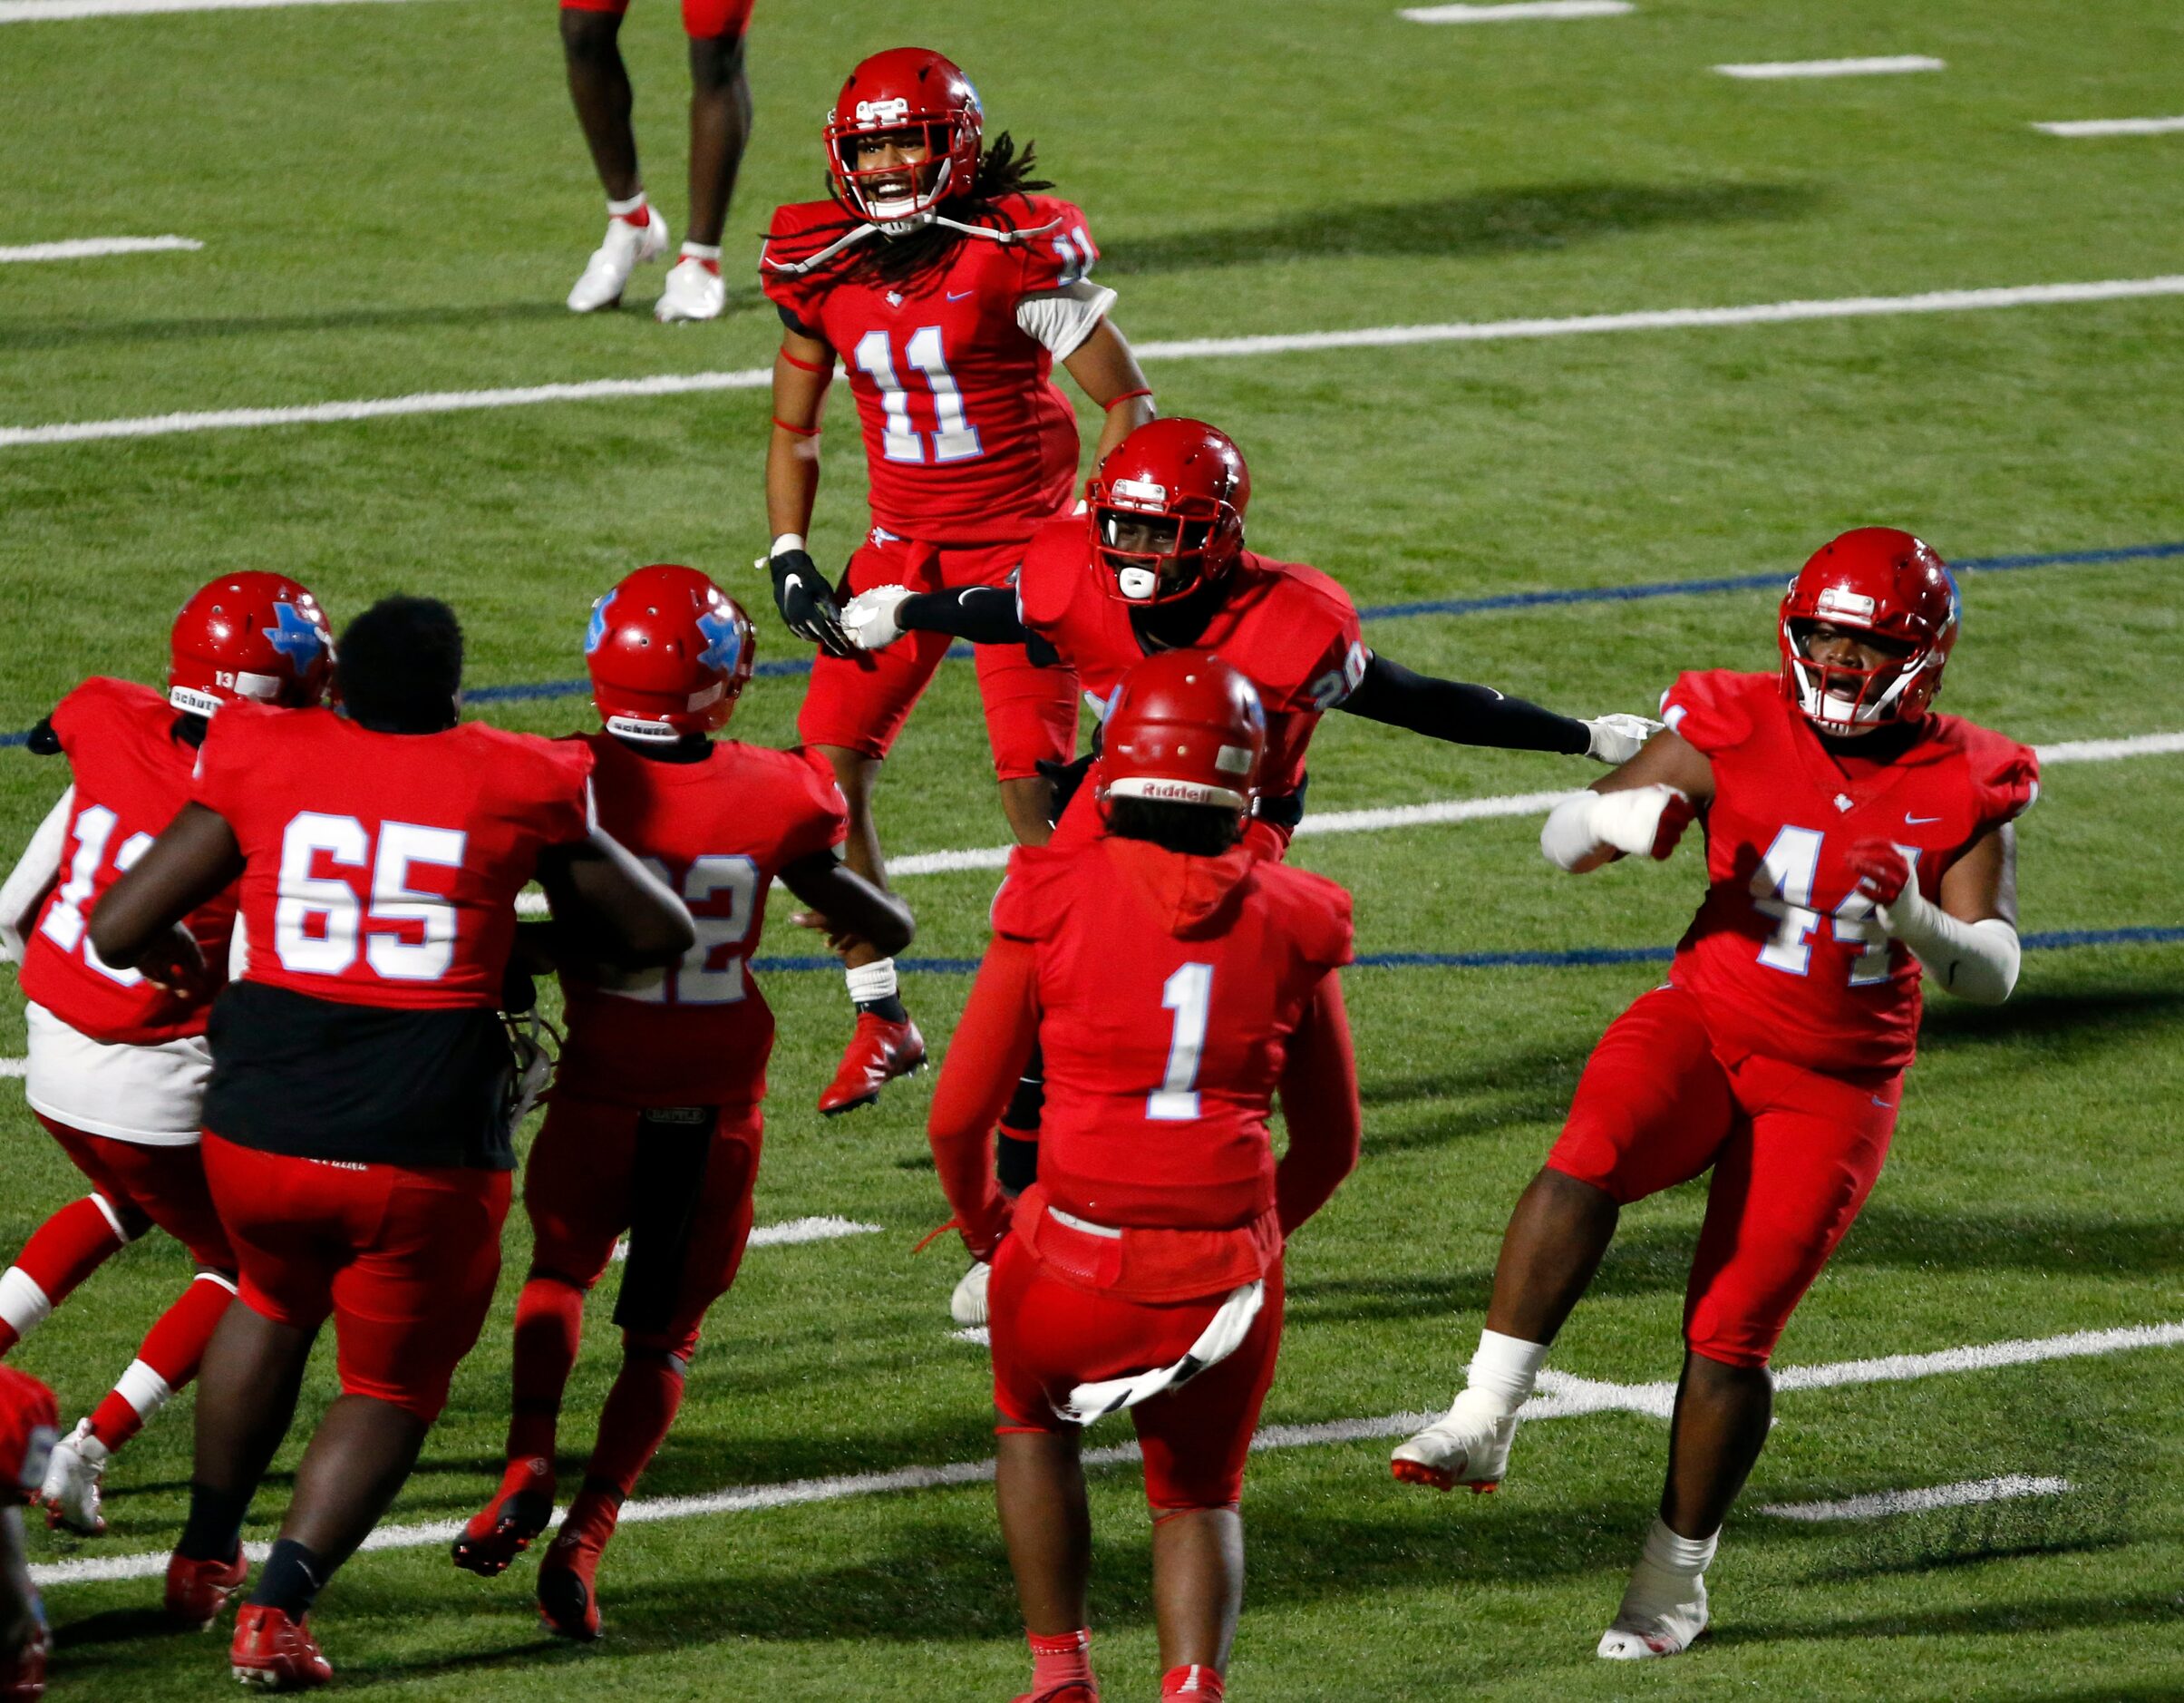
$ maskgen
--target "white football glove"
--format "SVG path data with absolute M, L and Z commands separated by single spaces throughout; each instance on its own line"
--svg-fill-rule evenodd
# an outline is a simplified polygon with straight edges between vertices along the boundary
M 904 636 L 905 629 L 895 619 L 900 606 L 915 594 L 911 588 L 898 584 L 872 588 L 855 596 L 841 612 L 841 625 L 851 644 L 862 651 L 882 650 Z
M 1587 754 L 1593 759 L 1614 766 L 1632 759 L 1654 734 L 1662 730 L 1664 723 L 1638 715 L 1616 713 L 1584 721 L 1591 737 Z

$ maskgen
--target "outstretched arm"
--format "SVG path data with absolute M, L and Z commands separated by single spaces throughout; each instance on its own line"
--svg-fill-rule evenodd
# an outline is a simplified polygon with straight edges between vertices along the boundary
M 1592 744 L 1588 725 L 1486 686 L 1420 675 L 1376 653 L 1370 655 L 1362 680 L 1336 706 L 1362 717 L 1461 744 L 1583 754 Z
M 1321 1208 L 1358 1163 L 1362 1133 L 1362 1117 L 1353 1048 L 1338 971 L 1327 971 L 1290 1038 L 1278 1090 L 1289 1132 L 1289 1147 L 1276 1167 L 1276 1184 L 1278 1216 L 1285 1235 L 1305 1222 Z
M 898 898 L 849 869 L 829 850 L 784 866 L 779 877 L 791 891 L 822 920 L 829 936 L 838 941 L 847 938 L 870 946 L 883 957 L 891 957 L 908 948 L 915 935 L 915 922 L 909 908 Z
M 990 945 L 946 1056 L 928 1116 L 928 1136 L 939 1177 L 966 1247 L 975 1258 L 987 1260 L 1008 1226 L 1008 1206 L 994 1179 L 988 1138 L 1021 1078 L 1039 1032 L 1035 951 L 1029 943 L 996 936 Z
M 1666 860 L 1692 821 L 1714 794 L 1711 760 L 1671 729 L 1655 733 L 1636 754 L 1575 796 L 1556 806 L 1541 831 L 1541 850 L 1549 861 L 1569 872 L 1582 873 L 1630 854 Z

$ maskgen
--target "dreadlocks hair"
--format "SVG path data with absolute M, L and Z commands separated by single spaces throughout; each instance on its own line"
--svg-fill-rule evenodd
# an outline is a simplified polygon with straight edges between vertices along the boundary
M 1107 801 L 1109 831 L 1114 837 L 1148 841 L 1181 854 L 1206 857 L 1220 856 L 1241 841 L 1245 819 L 1238 811 L 1221 806 L 1114 796 Z
M 1022 229 L 1021 208 L 1013 213 L 1000 204 L 1053 188 L 1052 181 L 1034 177 L 1036 143 L 1027 143 L 1018 157 L 1011 133 L 1004 131 L 984 151 L 967 192 L 951 197 L 941 207 L 951 218 L 968 224 L 991 223 L 1008 231 Z M 905 288 L 919 283 L 946 264 L 958 243 L 972 239 L 937 225 L 929 225 L 908 237 L 869 242 L 848 251 L 840 262 L 837 281 Z M 827 180 L 828 196 L 844 209 L 844 220 L 812 231 L 814 237 L 830 238 L 869 221 L 842 202 L 830 174 Z

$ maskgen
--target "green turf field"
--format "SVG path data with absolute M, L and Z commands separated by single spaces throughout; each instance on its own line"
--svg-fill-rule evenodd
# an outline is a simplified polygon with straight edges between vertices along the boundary
M 819 115 L 849 62 L 908 33 L 952 53 L 1092 222 L 1121 326 L 1138 342 L 2137 278 L 2184 272 L 2184 136 L 2064 141 L 2031 122 L 2174 113 L 2184 16 L 2160 0 L 1823 0 L 1734 6 L 1662 0 L 1602 21 L 1424 27 L 1380 0 L 801 7 L 762 0 L 751 44 L 759 125 L 729 230 L 731 312 L 708 327 L 655 326 L 647 271 L 621 315 L 576 319 L 560 307 L 600 219 L 544 8 L 480 0 L 0 25 L 0 107 L 21 117 L 0 201 L 0 245 L 178 231 L 203 251 L 0 268 L 0 427 L 762 366 L 777 334 L 747 270 L 771 206 L 817 192 Z M 1393 1484 L 1383 1437 L 1271 1451 L 1253 1468 L 1248 1599 L 1231 1683 L 1247 1699 L 1665 1697 L 2147 1698 L 2184 1696 L 2184 1352 L 2169 1347 L 1782 1395 L 1778 1428 L 1711 1575 L 1718 1634 L 1666 1668 L 1609 1669 L 1591 1657 L 1657 1494 L 1665 1427 L 1625 1411 L 1529 1426 L 1500 1495 L 1441 1500 Z M 1252 458 L 1254 542 L 1338 573 L 1363 605 L 1781 572 L 1845 525 L 1912 524 L 1952 559 L 2097 550 L 2184 540 L 2184 300 L 2154 299 L 1148 364 L 1163 408 L 1225 423 Z M 588 600 L 641 561 L 699 563 L 753 607 L 766 658 L 795 656 L 749 562 L 762 545 L 763 392 L 749 391 L 0 449 L 0 732 L 24 729 L 87 672 L 158 678 L 171 609 L 216 570 L 277 568 L 309 581 L 340 619 L 393 589 L 444 594 L 465 616 L 480 687 L 574 676 Z M 2184 1319 L 2184 944 L 2037 951 L 2005 1009 L 1934 1008 L 1888 1173 L 1781 1348 L 1785 1367 Z M 535 1630 L 526 1563 L 495 1585 L 451 1571 L 439 1544 L 358 1557 L 322 1601 L 317 1624 L 346 1687 L 393 1698 L 1006 1698 L 1025 1672 L 989 1490 L 977 1483 L 627 1525 L 601 1574 L 608 1640 L 571 1651 Z M 1359 968 L 1349 978 L 1369 1115 L 1363 1168 L 1292 1253 L 1290 1329 L 1267 1422 L 1307 1426 L 1441 1406 L 1471 1351 L 1507 1208 L 1548 1145 L 1589 1044 L 1658 968 Z M 767 984 L 782 1022 L 759 1221 L 841 1213 L 885 1233 L 752 1252 L 694 1367 L 684 1419 L 640 1493 L 648 1498 L 985 1459 L 983 1352 L 947 1334 L 954 1254 L 908 1250 L 945 1213 L 922 1143 L 926 1081 L 833 1124 L 809 1109 L 847 1030 L 837 978 L 784 972 Z M 2184 730 L 2182 556 L 1972 574 L 1945 706 L 2041 744 Z M 1548 868 L 1528 817 L 1301 840 L 1296 857 L 1354 889 L 1362 952 L 1498 952 L 1667 944 L 1697 896 L 1695 858 L 1572 881 Z M 1682 667 L 1771 665 L 1771 597 L 1752 591 L 1375 620 L 1368 639 L 1395 658 L 1587 713 L 1645 709 Z M 2027 929 L 2178 929 L 2184 756 L 2055 764 L 2021 842 Z M 1671 1377 L 1697 1192 L 1640 1206 L 1550 1364 L 1622 1385 Z M 53 1587 L 57 1698 L 194 1698 L 231 1689 L 218 1640 L 163 1636 L 150 1579 Z M 1454 751 L 1334 715 L 1314 747 L 1315 812 L 1542 791 L 1582 781 L 1576 761 Z M 889 767 L 882 826 L 902 853 L 999 843 L 970 671 L 949 667 Z M 16 1357 L 87 1412 L 188 1268 L 160 1243 L 123 1253 Z M 393 1520 L 463 1516 L 490 1490 L 505 1411 L 508 1313 L 525 1254 L 518 1217 L 500 1307 Z M 1145 1517 L 1128 1468 L 1095 1474 L 1097 1653 L 1112 1697 L 1151 1694 Z M 163 1552 L 187 1496 L 187 1396 L 112 1468 L 107 1539 L 33 1541 L 38 1562 Z M 626 33 L 653 193 L 681 230 L 683 51 L 672 7 L 640 0 Z M 2066 1475 L 2070 1494 L 1949 1512 L 1803 1524 L 1760 1508 L 2010 1474 Z M 0 1083 L 0 1256 L 74 1187 L 9 1083 Z M 927 957 L 977 953 L 992 874 L 906 879 Z M 1941 74 L 1742 83 L 1715 63 L 1930 53 Z M 20 748 L 0 748 L 0 848 L 12 857 L 63 781 Z M 834 432 L 814 550 L 839 560 L 864 514 L 854 433 Z M 563 1439 L 579 1457 L 614 1362 L 603 1297 Z M 800 683 L 768 677 L 745 695 L 738 732 L 788 742 Z M 570 696 L 492 705 L 506 725 L 563 732 L 587 712 Z M 937 1044 L 967 983 L 929 974 L 905 990 Z M 4 978 L 0 1057 L 22 1055 L 21 999 Z M 277 1476 L 250 1533 L 270 1534 L 286 1490 Z

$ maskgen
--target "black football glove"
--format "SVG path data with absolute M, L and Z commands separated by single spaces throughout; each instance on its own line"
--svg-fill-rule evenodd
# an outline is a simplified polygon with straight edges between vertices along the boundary
M 787 550 L 768 559 L 778 610 L 791 632 L 836 657 L 848 657 L 858 654 L 841 627 L 840 611 L 831 589 L 806 550 Z
M 1036 760 L 1037 773 L 1054 785 L 1054 796 L 1052 807 L 1051 821 L 1058 825 L 1070 803 L 1081 787 L 1097 756 L 1096 752 L 1089 752 L 1066 764 L 1045 759 Z

